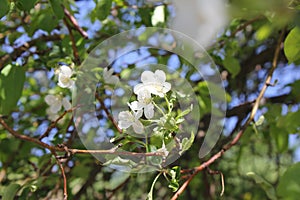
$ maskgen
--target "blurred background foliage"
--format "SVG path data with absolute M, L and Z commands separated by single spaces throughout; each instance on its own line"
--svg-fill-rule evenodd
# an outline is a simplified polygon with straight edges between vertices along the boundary
M 207 49 L 220 71 L 227 94 L 227 112 L 223 132 L 215 148 L 205 158 L 199 159 L 198 152 L 209 124 L 210 102 L 201 79 L 194 78 L 192 73 L 186 75 L 198 96 L 202 111 L 200 126 L 193 145 L 183 156 L 170 166 L 180 166 L 183 170 L 198 166 L 218 151 L 235 136 L 236 132 L 245 121 L 272 65 L 275 50 L 281 33 L 284 35 L 273 80 L 260 104 L 255 121 L 263 114 L 264 120 L 249 126 L 238 144 L 225 153 L 223 157 L 212 164 L 209 168 L 223 172 L 225 180 L 225 191 L 223 197 L 219 196 L 222 190 L 220 176 L 210 174 L 205 170 L 194 178 L 179 199 L 242 199 L 246 200 L 275 199 L 297 199 L 300 193 L 300 165 L 296 162 L 300 160 L 299 122 L 300 114 L 299 108 L 300 92 L 300 39 L 299 16 L 300 2 L 296 0 L 251 0 L 229 0 L 226 4 L 229 16 L 228 23 L 221 29 Z M 172 1 L 112 0 L 74 1 L 59 0 L 0 0 L 0 113 L 5 122 L 13 129 L 27 136 L 38 138 L 51 124 L 45 112 L 47 106 L 43 98 L 49 93 L 62 93 L 71 100 L 71 91 L 57 87 L 54 73 L 58 62 L 74 63 L 76 69 L 95 46 L 105 39 L 123 31 L 135 28 L 154 26 L 167 28 L 177 12 Z M 0 124 L 0 193 L 3 199 L 63 199 L 63 180 L 58 166 L 52 154 L 44 148 L 33 143 L 15 138 Z M 70 199 L 145 199 L 156 174 L 127 174 L 102 166 L 91 155 L 76 155 L 66 159 L 63 163 L 68 182 L 67 188 Z M 71 114 L 67 114 L 49 134 L 45 142 L 54 145 L 65 143 L 68 147 L 84 149 L 73 125 Z M 152 63 L 167 64 L 177 61 L 179 71 L 188 65 L 185 60 L 168 52 L 149 51 Z M 170 199 L 173 193 L 165 179 L 160 178 L 154 188 L 154 199 Z M 129 60 L 121 66 L 133 70 L 139 60 Z M 153 19 L 159 8 L 165 17 L 157 21 Z

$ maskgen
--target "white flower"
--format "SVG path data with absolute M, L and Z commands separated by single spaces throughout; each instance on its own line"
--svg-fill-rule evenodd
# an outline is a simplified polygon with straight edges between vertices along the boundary
M 119 80 L 119 79 L 116 75 L 112 75 L 114 71 L 113 72 L 113 68 L 112 68 L 108 70 L 107 66 L 103 71 L 103 74 L 104 82 L 108 84 L 116 84 Z
M 142 115 L 142 110 L 135 112 L 132 113 L 128 111 L 123 111 L 119 113 L 118 118 L 118 127 L 122 129 L 126 129 L 132 126 L 134 131 L 137 133 L 143 133 L 144 129 L 143 125 L 139 120 L 139 119 Z
M 46 109 L 46 113 L 48 117 L 48 119 L 50 119 L 52 121 L 56 121 L 59 117 L 60 116 L 56 113 L 53 113 L 50 108 L 48 108 Z
M 68 98 L 62 98 L 61 96 L 57 95 L 46 95 L 45 100 L 46 103 L 50 106 L 49 111 L 49 113 L 55 114 L 59 111 L 61 110 L 62 106 L 63 106 L 65 110 L 69 110 L 71 108 L 71 104 L 70 103 L 67 99 Z
M 171 84 L 167 82 L 164 81 L 166 81 L 166 77 L 165 73 L 161 70 L 156 70 L 155 73 L 154 73 L 150 71 L 144 71 L 141 76 L 141 80 L 142 82 L 141 84 L 137 84 L 134 88 L 134 93 L 138 95 L 139 95 L 141 91 L 147 90 L 152 94 L 162 97 L 171 89 Z
M 151 95 L 149 91 L 147 90 L 141 90 L 138 95 L 138 101 L 135 101 L 130 104 L 131 109 L 134 110 L 140 110 L 144 109 L 144 114 L 147 119 L 151 119 L 154 115 L 154 105 L 151 103 L 152 101 Z
M 72 88 L 73 84 L 74 86 L 74 82 L 71 78 L 71 77 L 73 74 L 73 70 L 69 67 L 65 65 L 62 65 L 59 70 L 58 75 L 58 85 L 63 88 Z

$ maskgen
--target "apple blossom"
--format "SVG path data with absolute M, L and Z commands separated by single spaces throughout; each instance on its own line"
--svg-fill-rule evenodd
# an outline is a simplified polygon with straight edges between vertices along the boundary
M 139 120 L 139 119 L 142 115 L 142 110 L 140 110 L 136 112 L 134 110 L 133 112 L 127 111 L 123 111 L 119 113 L 118 118 L 118 127 L 122 129 L 126 129 L 130 127 L 131 125 L 133 128 L 134 132 L 139 133 L 143 133 L 144 129 L 143 125 Z
M 114 71 L 113 72 L 113 68 L 112 68 L 108 70 L 107 66 L 105 69 L 104 67 L 103 74 L 104 82 L 108 84 L 116 84 L 119 80 L 119 79 L 116 75 L 112 75 Z
M 148 90 L 151 94 L 157 95 L 161 97 L 164 97 L 164 93 L 165 95 L 171 88 L 171 84 L 167 82 L 165 82 L 166 80 L 166 76 L 163 70 L 156 70 L 155 73 L 154 73 L 150 71 L 145 71 L 142 73 L 141 78 L 142 83 L 138 84 L 134 87 L 134 93 L 138 96 L 140 92 L 144 90 Z
M 74 82 L 71 78 L 72 74 L 73 76 L 73 71 L 70 67 L 66 65 L 62 65 L 59 70 L 58 75 L 58 85 L 63 88 L 72 88 L 74 84 Z

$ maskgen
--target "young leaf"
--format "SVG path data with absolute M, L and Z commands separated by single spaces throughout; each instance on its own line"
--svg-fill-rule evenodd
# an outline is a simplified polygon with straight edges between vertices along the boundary
M 185 151 L 189 149 L 192 145 L 194 141 L 194 134 L 192 131 L 191 134 L 190 138 L 183 138 L 182 143 L 182 151 L 179 153 L 181 154 Z
M 289 62 L 289 63 L 293 63 L 299 64 L 300 62 L 300 28 L 298 27 L 296 27 L 292 29 L 288 35 L 284 43 L 284 52 Z
M 96 13 L 95 14 L 100 21 L 101 21 L 105 20 L 110 13 L 110 12 L 112 5 L 112 0 L 98 0 L 98 1 L 95 11 Z
M 284 173 L 282 177 L 280 177 L 279 182 L 277 189 L 277 194 L 283 199 L 287 200 L 291 200 L 298 199 L 300 194 L 300 178 L 299 180 L 300 172 L 300 163 L 296 163 L 288 168 L 286 172 Z
M 261 186 L 261 187 L 266 193 L 269 198 L 269 199 L 273 200 L 277 200 L 276 194 L 275 190 L 271 184 L 261 177 L 253 172 L 249 172 L 248 174 L 247 172 L 247 176 L 252 178 L 257 184 Z
M 232 76 L 233 79 L 240 71 L 240 67 L 241 68 L 238 60 L 232 57 L 226 57 L 223 61 L 224 66 L 229 72 Z
M 17 0 L 16 3 L 17 7 L 22 10 L 27 11 L 28 11 L 34 7 L 37 0 Z
M 13 200 L 16 198 L 14 198 L 16 195 L 21 186 L 20 185 L 15 183 L 11 183 L 5 190 L 4 194 L 3 195 L 3 200 Z
M 10 113 L 11 111 L 16 105 L 22 93 L 23 88 L 25 80 L 25 70 L 21 67 L 16 66 L 8 65 L 1 71 L 0 76 L 1 81 L 0 84 L 0 114 L 4 114 L 5 115 Z
M 61 2 L 61 0 L 49 0 L 53 11 L 56 16 L 58 19 L 62 19 L 64 16 L 64 12 Z
M 7 0 L 0 0 L 0 6 L 1 4 L 0 13 L 0 18 L 1 18 L 6 15 L 9 11 L 10 7 L 9 5 L 9 1 Z

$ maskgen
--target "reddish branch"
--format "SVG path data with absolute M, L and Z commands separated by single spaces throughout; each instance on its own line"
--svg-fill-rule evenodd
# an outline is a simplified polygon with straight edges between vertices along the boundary
M 15 59 L 20 56 L 31 47 L 36 45 L 37 44 L 41 43 L 42 41 L 46 42 L 50 41 L 54 41 L 61 40 L 61 36 L 57 34 L 56 35 L 42 36 L 38 38 L 34 39 L 30 40 L 32 41 L 27 42 L 21 46 L 13 49 L 15 50 L 10 54 L 6 54 L 0 57 L 0 72 L 2 69 L 10 59 Z
M 73 26 L 84 38 L 88 38 L 88 36 L 87 32 L 82 29 L 79 25 L 77 21 L 74 17 L 75 16 L 71 15 L 69 11 L 65 8 L 64 9 L 64 13 L 67 19 L 71 22 Z
M 188 185 L 195 176 L 201 171 L 202 171 L 213 163 L 220 158 L 221 158 L 224 153 L 232 147 L 237 144 L 246 129 L 250 124 L 253 120 L 256 113 L 258 109 L 260 102 L 264 95 L 267 88 L 271 85 L 271 81 L 273 74 L 274 70 L 276 69 L 280 50 L 282 46 L 282 43 L 285 31 L 282 31 L 278 41 L 277 47 L 276 47 L 272 64 L 272 68 L 270 70 L 262 88 L 255 102 L 250 115 L 248 119 L 244 125 L 243 125 L 238 133 L 229 144 L 225 145 L 219 152 L 214 155 L 207 161 L 203 163 L 199 166 L 195 167 L 191 170 L 187 170 L 193 172 L 190 176 L 173 196 L 170 200 L 175 200 L 184 192 Z
M 27 141 L 34 143 L 51 151 L 52 152 L 64 152 L 72 154 L 106 154 L 123 155 L 127 155 L 140 157 L 159 156 L 163 156 L 163 153 L 159 152 L 138 153 L 138 152 L 117 151 L 118 148 L 114 148 L 106 150 L 94 150 L 74 149 L 70 149 L 63 145 L 53 146 L 43 142 L 36 138 L 21 134 L 14 130 L 10 127 L 8 125 L 0 115 L 0 124 L 11 134 L 15 137 L 22 140 Z
M 81 62 L 80 59 L 77 47 L 76 46 L 76 42 L 72 32 L 71 26 L 69 24 L 65 18 L 64 21 L 64 22 L 69 32 L 69 34 L 72 46 L 73 54 L 75 62 L 76 65 L 80 65 Z
M 116 121 L 115 120 L 105 105 L 103 101 L 99 96 L 100 95 L 96 94 L 96 98 L 99 102 L 100 103 L 102 108 L 106 114 L 108 118 L 112 123 L 115 128 L 116 128 L 119 133 L 122 133 L 122 129 L 119 128 Z

